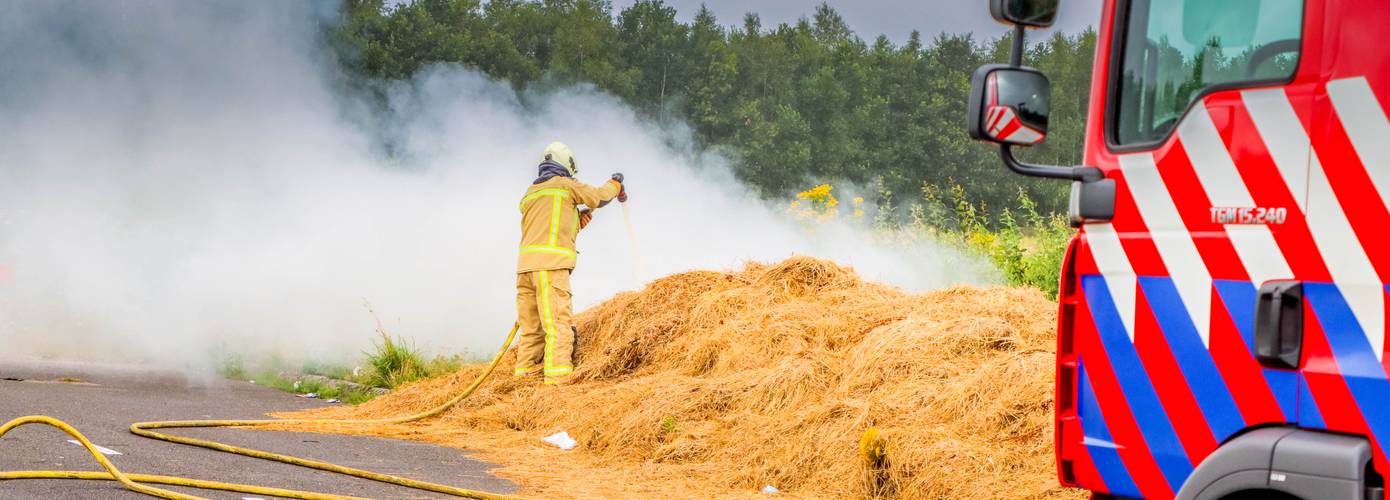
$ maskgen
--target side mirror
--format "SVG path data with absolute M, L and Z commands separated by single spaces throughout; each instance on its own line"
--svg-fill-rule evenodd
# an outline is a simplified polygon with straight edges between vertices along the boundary
M 993 17 L 998 21 L 1002 23 L 1041 28 L 1049 27 L 1054 23 L 1058 8 L 1059 0 L 990 0 L 990 10 Z
M 972 139 L 1012 145 L 1030 146 L 1045 140 L 1050 112 L 1050 83 L 1045 75 L 1035 69 L 1014 67 L 1003 65 L 986 65 L 977 70 L 972 79 L 970 108 L 968 112 L 968 131 Z

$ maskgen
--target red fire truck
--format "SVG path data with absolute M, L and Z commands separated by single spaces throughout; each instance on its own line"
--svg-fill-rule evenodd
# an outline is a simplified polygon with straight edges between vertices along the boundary
M 1022 64 L 1025 28 L 1051 25 L 1059 0 L 991 0 L 991 14 L 1016 28 L 1011 64 L 983 66 L 974 76 L 968 123 L 971 136 L 998 144 L 1005 166 L 1020 174 L 1072 181 L 1071 219 L 1079 229 L 1061 271 L 1056 378 L 1056 460 L 1060 483 L 1090 490 L 1098 497 L 1191 498 L 1383 498 L 1390 433 L 1390 384 L 1386 354 L 1386 301 L 1390 286 L 1390 119 L 1390 51 L 1379 48 L 1390 28 L 1390 0 L 1106 0 L 1099 25 L 1083 167 L 1042 166 L 1021 162 L 1011 151 L 1046 139 L 1050 91 L 1046 76 Z

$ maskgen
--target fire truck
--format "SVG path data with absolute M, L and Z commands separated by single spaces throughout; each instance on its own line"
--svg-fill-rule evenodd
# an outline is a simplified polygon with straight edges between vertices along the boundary
M 991 0 L 991 14 L 1014 28 L 1011 64 L 985 65 L 974 74 L 966 124 L 971 137 L 997 144 L 1004 164 L 1015 173 L 1071 181 L 1070 218 L 1079 231 L 1067 250 L 1060 280 L 1055 406 L 1055 455 L 1059 481 L 1102 498 L 1383 498 L 1390 436 L 1390 384 L 1386 354 L 1386 294 L 1390 292 L 1390 142 L 1390 51 L 1378 48 L 1390 30 L 1390 0 L 1105 0 L 1099 25 L 1082 166 L 1030 165 L 1014 153 L 1046 139 L 1050 92 L 1047 76 L 1023 64 L 1025 29 L 1051 26 L 1059 0 Z

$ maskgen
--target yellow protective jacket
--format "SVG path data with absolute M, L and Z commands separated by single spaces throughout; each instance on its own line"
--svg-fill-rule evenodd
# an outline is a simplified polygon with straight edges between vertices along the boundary
M 575 269 L 577 253 L 575 244 L 579 226 L 578 205 L 594 208 L 616 197 L 622 188 L 617 181 L 611 180 L 597 187 L 584 184 L 572 178 L 557 176 L 529 187 L 521 201 L 520 208 L 522 215 L 522 233 L 517 271 L 521 273 L 544 270 Z

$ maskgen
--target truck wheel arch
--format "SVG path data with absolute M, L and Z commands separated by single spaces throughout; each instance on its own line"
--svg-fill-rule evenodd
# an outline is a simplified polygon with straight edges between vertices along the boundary
M 1253 491 L 1275 491 L 1308 499 L 1361 499 L 1366 497 L 1368 486 L 1381 486 L 1367 482 L 1368 464 L 1373 456 L 1370 443 L 1362 437 L 1307 430 L 1290 427 L 1267 427 L 1249 431 L 1226 442 L 1204 460 L 1187 479 L 1177 495 L 1179 500 L 1218 499 Z

